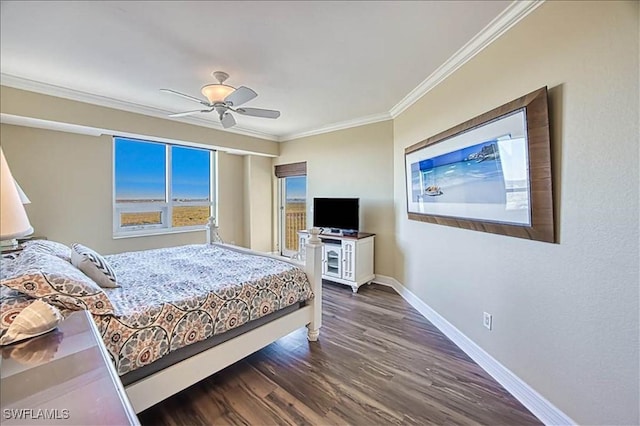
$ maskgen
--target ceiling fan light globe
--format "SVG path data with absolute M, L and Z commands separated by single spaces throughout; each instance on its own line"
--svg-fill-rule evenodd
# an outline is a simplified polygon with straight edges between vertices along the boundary
M 226 97 L 234 91 L 236 91 L 234 87 L 222 84 L 210 84 L 202 87 L 201 92 L 208 100 L 211 104 L 223 102 Z

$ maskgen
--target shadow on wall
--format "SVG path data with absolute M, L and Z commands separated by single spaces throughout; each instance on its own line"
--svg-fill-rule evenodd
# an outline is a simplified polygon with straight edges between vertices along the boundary
M 395 224 L 394 203 L 392 199 L 387 200 L 360 198 L 360 232 L 376 233 L 375 243 L 374 273 L 395 278 L 395 254 L 397 247 L 395 229 Z
M 555 237 L 557 245 L 561 243 L 561 231 L 560 227 L 561 219 L 561 196 L 562 190 L 561 186 L 562 160 L 562 148 L 563 142 L 562 138 L 563 120 L 564 105 L 563 90 L 563 84 L 548 89 L 548 103 L 549 115 L 551 162 L 552 175 Z
M 406 272 L 408 268 L 407 261 L 405 254 L 404 248 L 398 239 L 398 235 L 401 235 L 400 227 L 405 226 L 407 218 L 406 206 L 406 202 L 403 202 L 399 208 L 397 204 L 394 204 L 394 217 L 395 215 L 394 225 L 393 242 L 392 246 L 393 248 L 392 257 L 394 261 L 394 274 L 393 276 L 400 284 L 405 285 Z

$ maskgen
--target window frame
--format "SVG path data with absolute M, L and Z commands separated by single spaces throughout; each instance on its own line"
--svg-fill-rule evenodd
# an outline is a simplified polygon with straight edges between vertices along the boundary
M 112 140 L 112 226 L 113 239 L 190 232 L 201 231 L 205 229 L 206 225 L 176 226 L 172 225 L 174 207 L 209 206 L 209 214 L 218 220 L 217 183 L 218 158 L 217 150 L 206 147 L 187 144 L 173 143 L 113 135 Z M 140 142 L 165 145 L 165 202 L 120 203 L 116 202 L 116 144 L 118 139 L 122 139 Z M 209 201 L 192 201 L 186 202 L 174 201 L 172 195 L 172 146 L 209 151 Z M 121 213 L 135 213 L 137 212 L 160 212 L 162 223 L 145 225 L 121 226 Z

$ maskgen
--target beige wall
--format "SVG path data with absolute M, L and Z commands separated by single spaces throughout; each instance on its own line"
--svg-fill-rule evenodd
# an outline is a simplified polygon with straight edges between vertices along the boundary
M 65 243 L 81 242 L 104 254 L 205 242 L 205 231 L 119 239 L 112 239 L 112 138 L 108 136 L 95 137 L 54 131 L 7 125 L 0 125 L 0 141 L 13 174 L 32 202 L 25 207 L 36 234 Z M 222 236 L 225 241 L 236 241 L 240 244 L 244 243 L 243 230 L 236 217 L 243 210 L 242 196 L 243 188 L 242 157 L 220 153 L 219 158 L 219 222 Z
M 218 184 L 219 204 L 218 208 L 219 218 L 219 233 L 224 242 L 241 246 L 247 246 L 245 234 L 245 227 L 242 220 L 245 210 L 244 198 L 243 194 L 244 190 L 244 157 L 218 152 Z
M 259 251 L 268 252 L 272 251 L 272 214 L 273 210 L 272 201 L 272 158 L 248 155 L 244 157 L 244 172 L 245 176 L 244 185 L 244 200 L 245 202 L 244 227 L 247 233 L 245 242 L 247 247 Z
M 299 139 L 281 143 L 280 156 L 274 159 L 274 164 L 284 164 L 302 161 L 307 161 L 307 197 L 310 202 L 307 209 L 308 226 L 312 225 L 311 210 L 313 197 L 360 197 L 360 227 L 363 232 L 375 233 L 375 273 L 390 276 L 394 276 L 393 255 L 395 248 L 393 200 L 393 121 L 386 121 L 349 129 Z
M 397 278 L 428 305 L 579 424 L 639 424 L 639 348 L 638 157 L 639 135 L 638 2 L 546 2 L 530 15 L 394 120 L 394 186 L 398 247 L 395 268 Z M 549 87 L 554 183 L 558 244 L 550 244 L 406 220 L 403 162 L 404 148 L 545 85 Z M 493 313 L 494 328 L 491 332 L 482 327 L 482 311 Z
M 232 133 L 215 129 L 183 123 L 178 121 L 144 115 L 36 93 L 0 85 L 0 111 L 4 114 L 75 125 L 106 130 L 105 134 L 127 135 L 126 133 L 137 135 L 210 145 L 219 148 L 228 148 L 273 156 L 278 154 L 279 147 L 277 142 Z
M 275 160 L 219 154 L 220 227 L 224 241 L 263 249 L 274 244 L 273 237 L 260 234 L 274 221 L 272 204 L 271 165 L 306 161 L 308 169 L 308 198 L 327 196 L 361 198 L 361 230 L 376 233 L 375 273 L 395 277 L 437 312 L 569 416 L 581 424 L 639 424 L 638 217 L 638 92 L 638 2 L 546 2 L 396 119 L 277 144 L 271 142 L 2 87 L 1 112 L 102 128 L 120 127 L 124 131 L 281 155 Z M 549 90 L 558 244 L 550 244 L 406 220 L 403 160 L 406 147 L 547 84 Z M 94 137 L 4 125 L 0 126 L 0 139 L 12 171 L 33 203 L 26 207 L 37 234 L 68 243 L 78 240 L 107 253 L 204 241 L 204 232 L 112 240 L 111 235 L 111 137 Z M 491 332 L 482 327 L 482 311 L 493 313 L 494 328 Z

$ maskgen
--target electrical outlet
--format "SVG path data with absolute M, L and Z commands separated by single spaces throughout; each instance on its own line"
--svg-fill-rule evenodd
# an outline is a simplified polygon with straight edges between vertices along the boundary
M 492 316 L 490 313 L 484 312 L 483 315 L 483 324 L 487 329 L 492 330 Z

